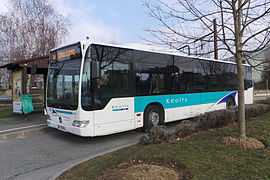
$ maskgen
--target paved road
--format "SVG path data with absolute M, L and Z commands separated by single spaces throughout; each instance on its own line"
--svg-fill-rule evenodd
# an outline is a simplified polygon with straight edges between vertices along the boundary
M 55 130 L 40 134 L 33 134 L 30 136 L 21 138 L 4 140 L 5 141 L 0 141 L 0 180 L 12 179 L 27 180 L 44 180 L 53 179 L 72 166 L 81 162 L 84 160 L 92 158 L 120 148 L 128 146 L 132 144 L 138 143 L 140 137 L 145 134 L 144 132 L 137 130 L 130 131 L 107 136 L 88 138 L 81 137 Z M 176 126 L 180 121 L 166 124 L 169 130 L 174 130 Z
M 75 163 L 79 162 L 86 158 L 94 157 L 119 148 L 133 144 L 138 142 L 140 136 L 145 133 L 137 131 L 131 131 L 102 137 L 86 138 L 80 137 L 59 131 L 53 131 L 42 134 L 33 135 L 23 138 L 13 139 L 2 141 L 0 141 L 0 179 L 7 179 L 46 180 L 52 178 L 59 171 L 69 167 Z

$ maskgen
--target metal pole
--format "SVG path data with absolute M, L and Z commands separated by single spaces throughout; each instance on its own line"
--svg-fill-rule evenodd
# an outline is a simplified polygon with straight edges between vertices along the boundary
M 218 49 L 217 45 L 218 47 L 217 42 L 217 30 L 216 19 L 213 20 L 213 24 L 214 38 L 214 58 L 217 59 L 218 59 Z

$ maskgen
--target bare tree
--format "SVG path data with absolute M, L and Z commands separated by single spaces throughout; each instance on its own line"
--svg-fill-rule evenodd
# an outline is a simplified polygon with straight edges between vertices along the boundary
M 268 47 L 268 48 L 262 51 L 257 54 L 254 55 L 253 59 L 258 60 L 260 60 L 260 64 L 262 61 L 263 63 L 264 61 L 263 66 L 256 67 L 257 72 L 261 74 L 261 82 L 259 83 L 264 83 L 268 81 L 269 83 L 270 79 L 270 47 Z M 268 88 L 268 87 L 265 83 L 267 90 Z M 256 55 L 258 56 L 260 57 L 256 57 Z
M 9 10 L 7 13 L 0 15 L 0 44 L 3 48 L 1 53 L 9 61 L 15 61 L 19 59 L 23 59 L 35 57 L 40 56 L 48 55 L 50 49 L 54 48 L 62 42 L 65 38 L 68 33 L 68 25 L 69 27 L 68 19 L 57 13 L 49 3 L 48 0 L 9 0 Z
M 270 41 L 269 31 L 270 27 L 270 0 L 264 0 L 259 1 L 255 0 L 211 0 L 207 1 L 199 0 L 143 0 L 143 4 L 148 10 L 150 16 L 159 21 L 160 25 L 160 29 L 146 29 L 156 38 L 153 42 L 172 46 L 176 48 L 185 44 L 189 45 L 193 51 L 193 54 L 200 55 L 208 54 L 214 52 L 214 45 L 207 52 L 195 53 L 196 47 L 204 45 L 202 44 L 213 42 L 214 37 L 213 24 L 215 18 L 217 30 L 216 33 L 217 45 L 217 49 L 221 52 L 223 56 L 228 56 L 228 53 L 232 55 L 237 63 L 238 81 L 238 136 L 241 138 L 246 138 L 246 128 L 244 102 L 244 77 L 242 60 L 245 55 L 259 51 L 266 47 Z

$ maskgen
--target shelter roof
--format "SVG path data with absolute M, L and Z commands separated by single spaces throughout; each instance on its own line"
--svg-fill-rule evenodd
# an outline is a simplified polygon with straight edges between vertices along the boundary
M 29 59 L 25 59 L 12 62 L 11 62 L 7 64 L 3 64 L 5 65 L 0 66 L 0 68 L 7 68 L 9 70 L 14 70 L 18 68 L 22 68 L 24 67 L 31 68 L 33 64 L 36 64 L 37 66 L 37 68 L 42 69 L 48 69 L 49 56 L 40 56 L 42 57 L 37 57 Z

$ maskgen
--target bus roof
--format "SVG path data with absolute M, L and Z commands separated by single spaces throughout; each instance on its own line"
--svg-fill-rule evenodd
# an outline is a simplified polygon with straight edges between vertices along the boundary
M 237 64 L 234 62 L 230 61 L 218 60 L 210 58 L 200 57 L 192 55 L 188 55 L 184 54 L 177 50 L 173 49 L 164 49 L 154 46 L 139 44 L 132 44 L 120 45 L 105 43 L 96 42 L 88 40 L 86 41 L 81 41 L 74 43 L 62 46 L 58 48 L 53 49 L 50 51 L 53 51 L 57 49 L 61 49 L 65 47 L 73 45 L 78 43 L 85 44 L 86 46 L 86 47 L 92 44 L 100 45 L 104 46 L 108 46 L 118 48 L 128 49 L 135 50 L 150 52 L 162 54 L 172 55 L 177 56 L 193 58 L 203 60 L 213 61 L 226 63 L 233 64 Z M 245 66 L 251 66 L 248 64 L 242 64 Z

